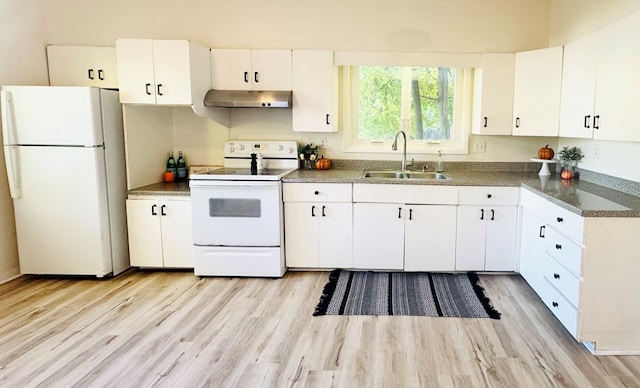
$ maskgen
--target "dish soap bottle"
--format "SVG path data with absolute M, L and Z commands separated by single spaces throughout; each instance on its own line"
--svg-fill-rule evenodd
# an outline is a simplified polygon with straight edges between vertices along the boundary
M 443 172 L 444 170 L 444 166 L 443 164 L 441 150 L 440 151 L 439 149 L 438 154 L 435 164 L 435 171 L 438 172 Z

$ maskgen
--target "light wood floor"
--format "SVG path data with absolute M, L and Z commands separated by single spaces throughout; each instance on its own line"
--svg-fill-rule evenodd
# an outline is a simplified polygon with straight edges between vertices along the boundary
M 199 278 L 188 272 L 152 272 L 131 270 L 113 279 L 70 279 L 23 277 L 0 286 L 0 387 L 46 386 L 65 387 L 145 387 L 150 386 L 203 387 L 567 387 L 640 387 L 640 357 L 595 357 L 575 341 L 551 315 L 518 275 L 481 275 L 482 283 L 494 305 L 502 314 L 502 320 L 410 317 L 335 316 L 313 317 L 312 313 L 328 276 L 326 272 L 290 272 L 283 279 Z

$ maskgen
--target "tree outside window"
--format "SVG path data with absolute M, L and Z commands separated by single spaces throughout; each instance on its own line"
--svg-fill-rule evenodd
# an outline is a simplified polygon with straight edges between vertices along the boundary
M 404 130 L 410 139 L 431 141 L 450 140 L 454 137 L 454 107 L 456 84 L 456 69 L 445 67 L 400 67 L 360 66 L 358 70 L 358 127 L 357 138 L 361 140 L 381 140 L 392 139 L 398 130 Z

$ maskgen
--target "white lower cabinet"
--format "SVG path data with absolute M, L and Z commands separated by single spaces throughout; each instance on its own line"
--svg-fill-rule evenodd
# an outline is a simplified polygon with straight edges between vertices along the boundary
M 126 200 L 129 244 L 131 266 L 146 267 L 193 268 L 192 240 L 191 231 L 191 203 L 189 197 L 177 197 L 171 200 L 165 197 L 144 199 L 136 198 Z
M 353 267 L 361 269 L 376 269 L 401 270 L 404 266 L 404 219 L 402 215 L 404 205 L 393 203 L 354 203 Z
M 296 268 L 352 268 L 352 217 L 351 184 L 284 183 L 283 190 L 285 221 L 285 258 L 287 267 Z
M 522 225 L 521 231 L 520 272 L 545 304 L 572 336 L 585 344 L 594 354 L 640 354 L 640 302 L 638 304 L 640 268 L 637 263 L 640 252 L 636 239 L 640 232 L 640 219 L 631 217 L 582 217 L 565 209 L 526 189 L 521 189 Z
M 359 269 L 385 270 L 428 271 L 451 271 L 455 269 L 456 208 L 458 188 L 453 186 L 403 185 L 354 184 L 354 199 L 353 266 Z
M 404 257 L 404 271 L 451 271 L 455 269 L 456 227 L 456 206 L 448 205 L 407 205 L 405 210 Z
M 515 271 L 518 210 L 518 188 L 498 187 L 460 187 L 460 203 L 457 214 L 456 262 L 455 269 L 461 271 Z

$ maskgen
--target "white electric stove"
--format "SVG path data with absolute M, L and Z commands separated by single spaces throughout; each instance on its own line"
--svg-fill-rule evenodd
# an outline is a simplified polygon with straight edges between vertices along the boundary
M 283 246 L 284 236 L 282 190 L 281 178 L 298 168 L 297 143 L 290 141 L 228 141 L 224 148 L 224 167 L 200 167 L 192 170 L 190 176 L 194 254 L 194 273 L 200 276 L 230 276 L 281 277 L 286 271 Z M 255 164 L 252 169 L 252 158 Z

